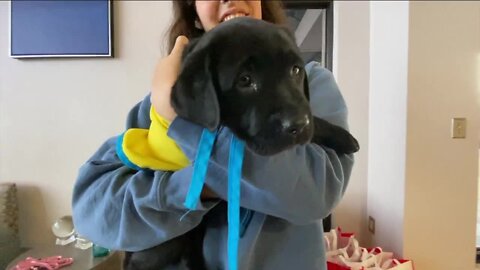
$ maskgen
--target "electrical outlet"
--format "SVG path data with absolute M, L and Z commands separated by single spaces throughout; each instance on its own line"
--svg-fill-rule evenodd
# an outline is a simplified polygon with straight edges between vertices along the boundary
M 373 234 L 375 234 L 375 219 L 373 217 L 369 216 L 368 226 L 368 230 Z
M 451 136 L 453 138 L 466 138 L 466 118 L 454 118 L 452 119 Z

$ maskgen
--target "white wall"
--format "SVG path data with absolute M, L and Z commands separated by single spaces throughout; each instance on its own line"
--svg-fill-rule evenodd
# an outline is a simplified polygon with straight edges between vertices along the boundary
M 480 120 L 479 100 L 480 76 L 480 2 L 419 2 L 413 1 L 410 5 L 410 17 L 408 81 L 408 120 L 405 196 L 404 252 L 405 256 L 415 258 L 418 269 L 474 269 L 478 150 L 478 136 Z M 451 139 L 450 134 L 451 117 L 467 117 L 467 139 Z
M 376 233 L 372 237 L 372 243 L 393 251 L 397 254 L 414 260 L 417 269 L 475 269 L 475 230 L 476 216 L 479 114 L 480 30 L 480 2 L 413 2 L 371 2 L 370 40 L 371 50 L 370 98 L 368 179 L 368 214 L 376 218 Z M 467 117 L 467 139 L 450 139 L 451 121 L 452 117 Z
M 170 2 L 162 1 L 145 1 L 140 4 L 126 1 L 115 1 L 113 7 L 114 11 L 115 51 L 116 57 L 112 59 L 62 59 L 40 60 L 16 60 L 8 57 L 8 33 L 9 3 L 0 1 L 0 182 L 15 182 L 19 184 L 20 216 L 20 237 L 23 245 L 45 244 L 54 240 L 50 232 L 50 226 L 56 218 L 71 213 L 70 201 L 72 188 L 79 167 L 100 145 L 104 140 L 122 131 L 127 111 L 148 92 L 154 65 L 163 50 L 163 35 L 171 16 Z
M 369 92 L 369 74 L 370 70 L 369 31 L 370 16 L 369 3 L 365 1 L 336 1 L 334 5 L 334 45 L 333 68 L 334 75 L 345 99 L 349 110 L 349 118 L 350 130 L 359 142 L 361 149 L 355 156 L 355 164 L 349 185 L 344 198 L 336 209 L 334 215 L 335 226 L 339 226 L 345 231 L 356 232 L 362 244 L 369 242 L 366 226 L 367 206 L 367 165 L 369 144 L 368 140 Z
M 407 91 L 408 39 L 408 12 L 409 2 L 374 2 L 370 4 L 371 11 L 370 38 L 370 96 L 369 129 L 368 186 L 368 215 L 372 216 L 376 222 L 375 234 L 372 235 L 371 244 L 375 246 L 381 245 L 384 249 L 402 254 L 403 237 L 405 162 Z
M 363 245 L 371 246 L 378 245 L 397 254 L 414 260 L 417 269 L 474 269 L 479 126 L 480 50 L 480 4 L 475 2 L 370 2 L 366 12 L 359 2 L 336 2 L 334 72 L 349 105 L 352 131 L 360 140 L 363 149 L 358 155 L 349 190 L 336 212 L 338 225 L 360 232 Z M 467 139 L 450 139 L 450 123 L 452 117 L 467 117 Z M 365 229 L 368 214 L 376 218 L 376 234 L 368 234 Z M 366 43 L 370 49 L 369 53 L 360 54 Z M 365 202 L 356 193 L 367 193 Z M 361 102 L 369 107 L 369 113 L 364 112 Z M 366 76 L 370 78 L 367 82 L 358 79 Z M 360 65 L 363 56 L 370 58 Z M 360 127 L 368 126 L 368 133 Z M 363 39 L 370 36 L 369 44 Z M 367 173 L 368 181 L 363 180 Z

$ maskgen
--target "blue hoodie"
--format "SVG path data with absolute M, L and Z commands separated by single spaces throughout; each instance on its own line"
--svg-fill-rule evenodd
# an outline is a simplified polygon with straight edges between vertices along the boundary
M 204 215 L 209 215 L 204 242 L 204 255 L 208 269 L 227 269 L 227 187 L 228 161 L 231 132 L 226 127 L 219 132 L 212 154 L 205 182 L 221 199 L 216 201 L 201 201 L 195 210 L 189 212 L 183 205 L 190 184 L 193 165 L 174 172 L 146 170 L 135 170 L 125 165 L 117 156 L 116 143 L 118 136 L 109 139 L 99 149 L 80 169 L 73 193 L 73 217 L 76 231 L 99 245 L 115 250 L 138 251 L 158 245 L 190 230 L 200 223 Z M 239 246 L 239 270 L 289 270 L 293 269 L 312 270 L 326 270 L 322 219 L 329 215 L 342 197 L 347 186 L 353 164 L 353 155 L 337 155 L 333 150 L 313 144 L 306 144 L 268 157 L 257 155 L 246 148 L 241 183 L 241 236 Z M 347 129 L 347 110 L 345 102 L 331 73 L 314 61 L 305 66 L 309 78 L 310 102 L 314 115 Z M 168 133 L 190 160 L 194 160 L 203 128 L 177 116 L 170 126 Z M 127 121 L 127 129 L 134 128 L 148 129 L 150 125 L 150 97 L 148 96 L 130 111 Z M 179 265 L 178 270 L 185 269 Z

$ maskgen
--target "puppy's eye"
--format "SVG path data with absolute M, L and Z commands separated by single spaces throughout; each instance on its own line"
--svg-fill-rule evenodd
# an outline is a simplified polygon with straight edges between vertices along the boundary
M 236 82 L 236 87 L 237 87 L 242 90 L 240 91 L 244 91 L 247 93 L 253 92 L 257 92 L 258 90 L 258 86 L 254 79 L 251 75 L 247 74 L 242 74 L 244 75 L 239 76 Z
M 291 70 L 291 74 L 292 76 L 296 76 L 300 74 L 301 70 L 301 68 L 300 67 L 295 65 L 296 66 L 293 66 Z
M 252 82 L 252 80 L 250 76 L 248 75 L 244 75 L 240 77 L 238 82 L 239 86 L 243 87 L 247 87 L 251 86 Z

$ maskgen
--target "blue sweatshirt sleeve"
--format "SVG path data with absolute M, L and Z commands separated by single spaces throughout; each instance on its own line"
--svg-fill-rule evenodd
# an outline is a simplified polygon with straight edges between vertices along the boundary
M 245 152 L 243 171 L 241 183 L 241 206 L 255 211 L 285 219 L 295 224 L 306 224 L 328 216 L 343 196 L 348 183 L 354 161 L 352 155 L 338 155 L 331 149 L 313 144 L 301 145 L 273 156 L 266 157 L 255 154 L 247 148 Z M 347 128 L 347 110 L 345 102 L 330 71 L 321 67 L 318 63 L 313 62 L 305 66 L 309 77 L 310 101 L 314 115 L 337 125 Z M 227 200 L 228 159 L 231 134 L 230 129 L 224 128 L 219 134 L 210 161 L 205 183 L 223 199 Z M 201 127 L 181 118 L 177 117 L 170 126 L 168 133 L 177 143 L 191 160 L 195 158 L 198 142 L 202 131 Z M 184 181 L 191 178 L 192 166 L 173 173 L 170 181 Z
M 81 167 L 74 187 L 72 204 L 74 225 L 77 232 L 99 245 L 115 250 L 137 251 L 152 247 L 185 233 L 199 224 L 204 214 L 215 205 L 215 201 L 200 202 L 196 209 L 185 215 L 187 211 L 183 204 L 190 182 L 190 178 L 183 178 L 172 181 L 170 172 L 146 170 L 135 170 L 128 167 L 118 158 L 115 147 L 118 136 L 106 141 L 94 155 Z M 127 128 L 135 127 L 148 128 L 150 120 L 148 114 L 150 104 L 148 96 L 144 101 L 138 104 L 130 113 L 127 122 Z

